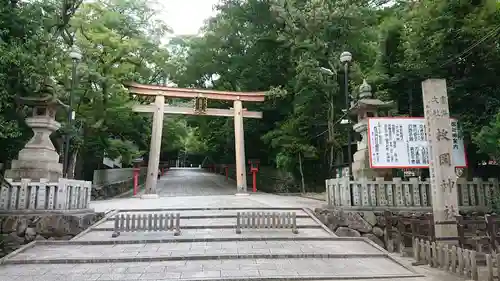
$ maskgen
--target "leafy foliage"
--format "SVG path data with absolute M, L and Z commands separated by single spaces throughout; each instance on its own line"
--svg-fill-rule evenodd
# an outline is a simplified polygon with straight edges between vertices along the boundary
M 495 119 L 491 121 L 489 125 L 482 128 L 478 134 L 474 136 L 474 139 L 478 145 L 481 151 L 485 153 L 498 163 L 500 162 L 500 113 L 497 113 Z
M 395 100 L 398 105 L 397 115 L 423 116 L 420 82 L 430 77 L 447 78 L 452 116 L 460 118 L 468 145 L 469 162 L 472 166 L 486 156 L 477 152 L 471 138 L 487 125 L 500 108 L 498 88 L 495 81 L 495 74 L 500 68 L 500 48 L 497 41 L 500 29 L 499 6 L 492 1 L 386 1 L 351 0 L 347 1 L 259 0 L 225 0 L 217 6 L 218 14 L 205 25 L 203 36 L 198 38 L 177 38 L 172 43 L 182 55 L 176 57 L 176 63 L 182 67 L 172 74 L 172 79 L 180 85 L 200 87 L 208 83 L 217 89 L 250 91 L 255 90 L 268 91 L 268 98 L 263 105 L 244 104 L 250 109 L 264 111 L 264 120 L 245 120 L 247 158 L 260 158 L 262 163 L 275 165 L 299 175 L 299 155 L 304 163 L 304 176 L 311 185 L 316 178 L 320 186 L 325 176 L 331 176 L 337 166 L 345 161 L 346 128 L 338 124 L 345 104 L 343 79 L 345 74 L 338 58 L 343 50 L 351 51 L 354 59 L 349 72 L 349 91 L 356 99 L 358 85 L 366 78 L 379 98 Z M 200 135 L 208 142 L 212 157 L 222 162 L 227 161 L 227 153 L 233 153 L 232 126 L 228 120 L 215 118 L 207 120 L 194 119 L 200 130 Z M 318 71 L 319 66 L 336 70 L 336 75 L 328 77 Z M 231 106 L 222 102 L 213 106 Z M 481 145 L 478 138 L 474 138 L 475 143 Z M 220 77 L 212 82 L 214 76 Z
M 77 87 L 72 93 L 77 117 L 72 128 L 65 127 L 54 139 L 60 150 L 61 136 L 68 132 L 72 135 L 72 158 L 85 178 L 99 165 L 103 156 L 121 156 L 125 163 L 148 150 L 151 117 L 132 113 L 131 106 L 135 103 L 149 103 L 147 99 L 130 96 L 121 84 L 126 81 L 157 84 L 174 83 L 180 87 L 204 87 L 234 91 L 268 91 L 267 101 L 261 104 L 244 103 L 248 110 L 263 111 L 264 120 L 245 120 L 246 157 L 261 159 L 262 165 L 272 165 L 301 178 L 303 191 L 322 187 L 324 178 L 333 175 L 337 167 L 345 164 L 346 127 L 339 124 L 345 105 L 344 69 L 339 60 L 340 53 L 347 50 L 354 55 L 350 66 L 348 92 L 356 99 L 358 86 L 367 78 L 378 98 L 396 100 L 398 115 L 422 116 L 421 81 L 430 78 L 443 78 L 447 80 L 452 115 L 460 120 L 467 143 L 469 162 L 472 166 L 490 157 L 498 160 L 500 134 L 499 125 L 500 94 L 497 79 L 500 63 L 500 5 L 493 0 L 461 1 L 404 0 L 392 1 L 352 0 L 341 1 L 267 0 L 223 0 L 215 7 L 218 13 L 205 24 L 202 36 L 182 36 L 174 38 L 165 46 L 161 41 L 170 31 L 157 17 L 151 2 L 144 0 L 103 0 L 93 1 L 70 0 L 66 1 L 0 1 L 0 83 L 5 86 L 0 89 L 0 145 L 7 148 L 1 160 L 12 159 L 31 134 L 22 123 L 24 111 L 16 109 L 13 102 L 16 95 L 36 95 L 42 82 L 50 78 L 55 80 L 58 98 L 69 104 L 72 62 L 67 55 L 73 44 L 80 48 L 83 58 L 77 67 Z M 203 153 L 218 163 L 232 163 L 234 158 L 234 137 L 232 120 L 228 118 L 194 116 L 165 119 L 162 149 L 172 155 L 180 151 L 197 154 Z M 209 101 L 209 107 L 228 108 L 232 104 L 222 101 Z M 329 76 L 318 71 L 319 67 L 331 68 L 335 74 Z

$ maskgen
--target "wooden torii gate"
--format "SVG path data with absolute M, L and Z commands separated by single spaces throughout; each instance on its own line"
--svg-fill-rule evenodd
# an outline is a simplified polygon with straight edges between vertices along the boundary
M 130 83 L 125 85 L 131 93 L 138 95 L 155 97 L 155 102 L 149 105 L 134 105 L 133 112 L 153 113 L 152 135 L 151 140 L 146 182 L 145 193 L 141 198 L 157 198 L 156 188 L 159 165 L 164 114 L 198 115 L 234 117 L 235 141 L 236 166 L 237 182 L 237 195 L 247 194 L 245 152 L 244 139 L 243 118 L 262 118 L 262 113 L 249 111 L 243 108 L 242 102 L 262 102 L 265 98 L 265 92 L 239 92 L 217 91 L 202 89 L 195 89 L 177 88 L 154 85 L 147 85 L 135 83 Z M 185 107 L 178 107 L 170 106 L 165 104 L 165 97 L 176 98 L 188 98 L 195 99 L 195 105 L 193 108 Z M 233 101 L 233 109 L 227 109 L 207 108 L 207 99 Z

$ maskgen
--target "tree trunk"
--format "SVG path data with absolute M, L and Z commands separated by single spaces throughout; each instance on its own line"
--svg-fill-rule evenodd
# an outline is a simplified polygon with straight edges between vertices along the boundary
M 303 170 L 302 163 L 302 157 L 300 151 L 298 155 L 299 159 L 299 169 L 301 176 L 301 193 L 305 194 L 306 192 L 305 186 L 305 182 Z
M 68 167 L 68 171 L 67 178 L 72 179 L 74 179 L 75 173 L 75 169 L 78 155 L 79 151 L 79 148 L 78 148 L 72 152 L 69 160 Z

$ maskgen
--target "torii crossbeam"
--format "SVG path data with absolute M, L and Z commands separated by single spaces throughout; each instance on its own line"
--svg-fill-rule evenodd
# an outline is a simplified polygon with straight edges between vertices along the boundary
M 194 89 L 178 88 L 154 85 L 147 85 L 135 83 L 130 83 L 125 85 L 129 90 L 130 93 L 144 96 L 154 96 L 155 100 L 154 104 L 146 105 L 135 105 L 132 109 L 136 112 L 153 113 L 152 135 L 151 140 L 145 194 L 140 198 L 157 198 L 156 188 L 160 156 L 164 113 L 165 114 L 198 115 L 234 117 L 235 141 L 236 166 L 237 182 L 237 195 L 242 194 L 247 194 L 246 177 L 246 168 L 244 138 L 243 118 L 262 118 L 262 112 L 247 111 L 242 105 L 242 101 L 255 102 L 261 102 L 265 100 L 265 92 L 239 92 L 217 91 L 202 89 Z M 177 107 L 165 105 L 165 97 L 178 98 L 190 98 L 195 99 L 195 108 Z M 207 99 L 233 101 L 233 109 L 227 109 L 207 108 Z

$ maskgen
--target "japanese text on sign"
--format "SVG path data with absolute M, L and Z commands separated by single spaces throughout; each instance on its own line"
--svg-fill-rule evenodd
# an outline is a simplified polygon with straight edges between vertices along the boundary
M 368 122 L 368 130 L 370 161 L 371 168 L 427 168 L 429 165 L 429 159 L 431 158 L 427 136 L 427 130 L 424 118 L 370 118 Z M 463 141 L 458 135 L 457 120 L 451 119 L 451 123 L 452 131 L 442 130 L 436 132 L 439 140 L 452 140 L 453 144 L 452 155 L 444 155 L 440 156 L 440 160 L 443 165 L 451 165 L 457 167 L 466 167 L 467 163 Z

